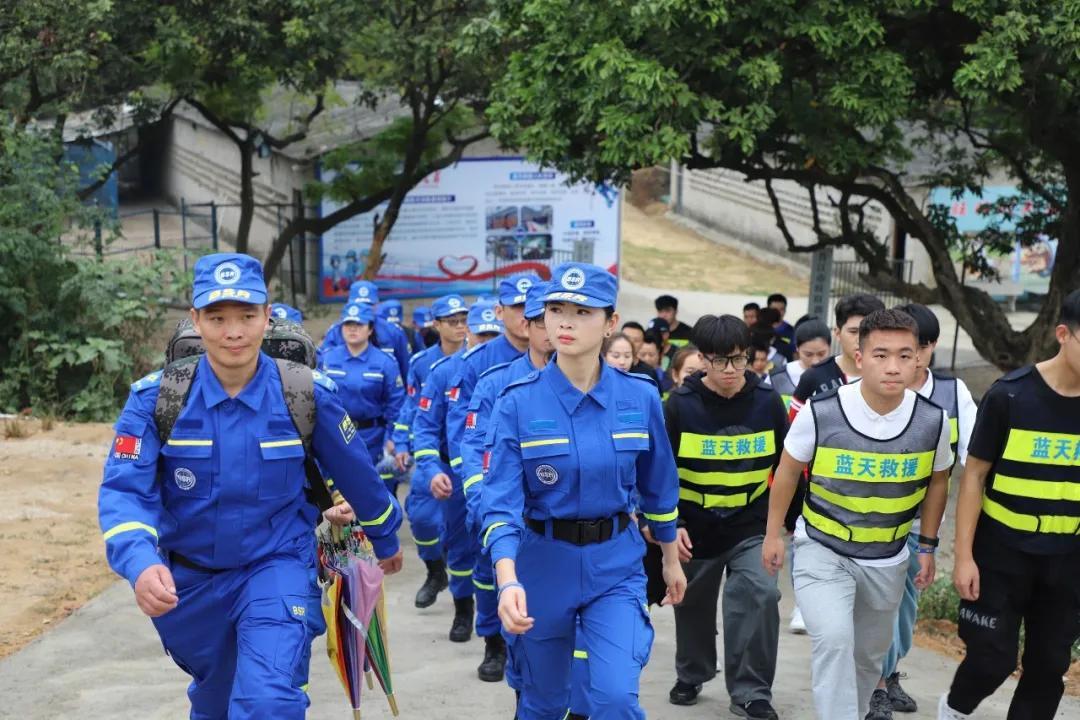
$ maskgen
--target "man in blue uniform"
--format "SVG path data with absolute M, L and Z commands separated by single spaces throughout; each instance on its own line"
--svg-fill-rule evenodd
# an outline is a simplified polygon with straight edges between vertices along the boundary
M 412 329 L 417 341 L 415 345 L 418 350 L 436 344 L 439 338 L 437 333 L 434 328 L 434 315 L 431 307 L 421 305 L 414 308 L 412 316 Z
M 396 299 L 389 299 L 378 304 L 377 313 L 379 317 L 396 326 L 401 327 L 403 320 L 403 307 L 400 301 Z
M 410 460 L 410 450 L 413 446 L 413 425 L 421 392 L 434 363 L 461 351 L 466 337 L 468 306 L 460 295 L 453 294 L 440 297 L 433 304 L 434 326 L 439 335 L 439 343 L 417 353 L 411 358 L 407 383 L 407 395 L 395 425 L 392 438 L 395 449 L 398 468 L 404 472 Z M 425 608 L 434 604 L 438 593 L 447 587 L 448 583 L 441 539 L 443 528 L 442 508 L 430 492 L 430 478 L 417 468 L 413 474 L 406 503 L 406 512 L 419 555 L 427 567 L 428 575 L 415 597 L 415 607 Z
M 282 372 L 312 372 L 314 423 L 309 447 L 361 520 L 386 573 L 401 569 L 401 555 L 395 533 L 402 518 L 397 504 L 378 477 L 329 379 L 300 365 L 276 362 L 259 350 L 270 317 L 261 266 L 255 259 L 238 253 L 202 256 L 196 263 L 191 317 L 205 344 L 206 355 L 187 365 L 195 373 L 185 398 L 163 395 L 162 402 L 182 404 L 169 433 L 159 433 L 156 409 L 163 372 L 155 372 L 135 383 L 116 426 L 117 436 L 106 463 L 99 498 L 99 516 L 110 566 L 133 586 L 137 605 L 153 621 L 167 652 L 193 679 L 188 691 L 192 719 L 302 719 L 309 702 L 305 690 L 312 639 L 323 631 L 312 528 L 318 512 L 305 495 L 305 441 L 294 423 L 282 389 Z M 163 371 L 171 378 L 176 365 Z
M 284 303 L 273 303 L 270 307 L 273 316 L 283 320 L 287 320 L 298 323 L 303 323 L 303 315 L 301 311 L 291 306 Z
M 459 456 L 451 456 L 447 439 L 447 407 L 460 401 L 460 394 L 452 382 L 458 376 L 465 351 L 437 361 L 433 366 L 420 396 L 414 421 L 414 455 L 420 477 L 431 478 L 429 486 L 434 497 L 442 501 L 459 496 L 461 501 L 441 502 L 444 522 L 443 541 L 446 551 L 451 593 L 454 598 L 455 614 L 449 637 L 452 642 L 466 642 L 471 638 L 474 609 L 472 575 L 475 562 L 475 543 L 470 544 L 466 536 L 464 495 L 458 480 L 455 488 L 456 468 L 462 463 Z M 497 337 L 504 327 L 498 320 L 494 306 L 488 301 L 478 301 L 469 311 L 470 344 L 474 347 Z
M 547 288 L 547 283 L 537 283 L 528 289 L 524 312 L 528 324 L 529 346 L 527 352 L 511 362 L 498 364 L 482 373 L 469 402 L 460 447 L 462 460 L 460 476 L 464 478 L 462 485 L 467 509 L 467 537 L 474 539 L 479 535 L 478 518 L 483 475 L 484 441 L 491 411 L 497 396 L 508 384 L 546 365 L 553 350 L 543 322 L 544 308 L 542 300 Z M 489 558 L 477 553 L 473 579 L 477 608 L 476 633 L 485 639 L 485 656 L 478 670 L 479 679 L 489 682 L 502 681 L 506 655 L 498 616 L 493 571 Z
M 377 316 L 374 323 L 374 335 L 373 344 L 394 359 L 397 364 L 402 377 L 407 377 L 409 356 L 408 342 L 403 330 L 399 327 Z M 378 302 L 378 287 L 371 281 L 355 281 L 350 287 L 349 303 L 359 302 L 376 306 Z M 319 361 L 329 349 L 344 344 L 340 323 L 336 323 L 327 332 L 319 348 Z
M 370 344 L 375 312 L 371 304 L 351 303 L 344 306 L 340 322 L 345 344 L 332 348 L 323 355 L 321 370 L 337 383 L 339 395 L 374 463 L 378 469 L 405 396 L 404 385 L 396 364 L 390 357 Z M 392 471 L 379 474 L 393 494 L 396 488 Z

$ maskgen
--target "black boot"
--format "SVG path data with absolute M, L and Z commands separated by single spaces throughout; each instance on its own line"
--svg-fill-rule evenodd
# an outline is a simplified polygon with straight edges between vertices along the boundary
M 485 637 L 485 649 L 484 658 L 478 669 L 479 679 L 486 682 L 501 682 L 504 677 L 504 669 L 506 661 L 506 647 L 505 642 L 501 635 L 497 633 L 494 635 Z
M 428 571 L 427 578 L 415 596 L 415 607 L 420 608 L 427 608 L 435 603 L 438 593 L 448 587 L 448 579 L 445 562 L 440 559 L 433 561 L 425 561 Z
M 474 618 L 474 599 L 470 597 L 460 599 L 454 598 L 455 614 L 449 634 L 449 639 L 453 642 L 467 642 L 471 637 Z

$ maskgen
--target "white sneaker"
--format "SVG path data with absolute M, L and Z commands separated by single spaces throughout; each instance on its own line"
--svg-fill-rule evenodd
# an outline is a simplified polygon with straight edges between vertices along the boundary
M 789 626 L 789 630 L 794 634 L 806 634 L 807 632 L 806 626 L 800 609 L 796 606 L 792 615 Z
M 938 712 L 937 716 L 938 720 L 968 720 L 973 715 L 961 713 L 951 708 L 948 704 L 948 693 L 944 693 L 941 697 L 938 704 Z

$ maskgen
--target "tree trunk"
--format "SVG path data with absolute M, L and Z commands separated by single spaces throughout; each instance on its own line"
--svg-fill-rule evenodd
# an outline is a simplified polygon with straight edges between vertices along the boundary
M 255 209 L 253 182 L 254 175 L 253 162 L 254 149 L 250 137 L 238 145 L 241 160 L 240 173 L 241 177 L 240 200 L 240 216 L 235 239 L 236 253 L 247 253 L 249 246 L 249 237 Z
M 382 266 L 385 257 L 383 250 L 385 242 L 397 219 L 405 197 L 405 193 L 395 193 L 384 212 L 380 221 L 374 232 L 366 266 L 363 275 L 363 279 L 373 281 L 376 277 Z

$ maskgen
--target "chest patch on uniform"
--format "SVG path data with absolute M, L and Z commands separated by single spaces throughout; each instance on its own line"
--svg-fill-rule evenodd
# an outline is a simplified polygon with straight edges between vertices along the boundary
M 551 420 L 531 420 L 528 426 L 530 432 L 535 432 L 547 430 L 553 430 L 557 429 L 557 425 L 555 421 Z
M 538 466 L 535 471 L 537 479 L 544 485 L 553 485 L 559 480 L 559 475 L 556 469 L 552 465 L 544 464 Z
M 644 421 L 644 415 L 640 412 L 621 412 L 617 414 L 617 419 L 620 424 L 642 424 Z
M 189 468 L 179 467 L 174 472 L 174 480 L 178 488 L 184 491 L 190 491 L 196 484 L 196 476 Z
M 619 399 L 616 403 L 616 408 L 619 410 L 632 410 L 637 408 L 637 405 L 634 400 L 624 399 Z
M 348 414 L 346 414 L 340 422 L 339 425 L 339 429 L 346 444 L 350 444 L 356 434 L 356 428 Z

